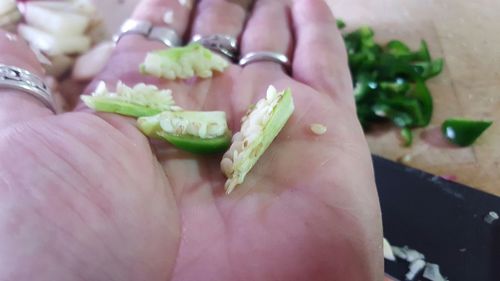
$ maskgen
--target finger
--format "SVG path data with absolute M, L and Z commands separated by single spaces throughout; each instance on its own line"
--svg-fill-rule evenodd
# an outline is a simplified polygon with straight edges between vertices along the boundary
M 4 128 L 15 123 L 29 120 L 38 117 L 49 116 L 53 114 L 51 110 L 46 107 L 41 101 L 31 95 L 18 90 L 13 90 L 0 87 L 0 129 Z M 0 64 L 18 67 L 25 69 L 38 76 L 43 78 L 43 70 L 35 55 L 31 50 L 24 40 L 17 36 L 7 32 L 0 30 L 0 50 L 3 50 L 0 54 Z
M 293 38 L 289 18 L 289 8 L 288 1 L 262 0 L 258 0 L 255 5 L 253 13 L 246 26 L 242 39 L 241 53 L 244 55 L 251 52 L 268 51 L 280 53 L 285 55 L 289 58 L 292 53 L 293 45 L 292 46 Z M 275 62 L 256 62 L 246 66 L 250 68 L 260 68 L 262 67 L 283 73 L 283 69 L 281 65 Z
M 331 11 L 325 1 L 311 0 L 296 0 L 292 9 L 292 16 L 294 25 L 296 40 L 296 47 L 293 60 L 292 72 L 295 79 L 311 86 L 317 90 L 329 94 L 333 97 L 353 107 L 354 103 L 352 84 L 348 66 L 346 50 L 340 32 L 336 26 L 336 21 Z
M 141 35 L 128 34 L 122 37 L 112 54 L 109 62 L 101 73 L 92 81 L 84 92 L 84 94 L 88 94 L 92 92 L 100 81 L 104 81 L 109 85 L 114 86 L 119 80 L 126 81 L 130 86 L 138 83 L 159 84 L 161 79 L 149 76 L 144 76 L 139 73 L 139 65 L 143 62 L 146 55 L 149 51 L 167 48 L 164 44 L 158 41 L 150 40 Z M 184 36 L 189 26 L 193 0 L 142 0 L 138 5 L 130 19 L 149 21 L 155 26 L 159 26 L 173 29 L 180 37 Z M 80 101 L 74 110 L 79 111 L 86 110 L 86 106 Z
M 180 38 L 183 38 L 188 28 L 193 2 L 193 0 L 186 0 L 182 1 L 176 0 L 141 0 L 130 18 L 132 19 L 151 22 L 154 26 L 158 26 L 170 28 L 174 30 Z M 141 48 L 149 50 L 162 48 L 166 48 L 161 42 L 147 39 L 139 35 L 127 35 L 118 43 L 117 50 L 130 48 L 135 49 L 140 44 Z
M 190 36 L 201 35 L 199 36 L 205 36 L 219 34 L 224 35 L 228 35 L 238 39 L 243 29 L 248 10 L 252 1 L 246 0 L 201 0 L 197 6 L 196 15 L 193 22 L 193 28 Z

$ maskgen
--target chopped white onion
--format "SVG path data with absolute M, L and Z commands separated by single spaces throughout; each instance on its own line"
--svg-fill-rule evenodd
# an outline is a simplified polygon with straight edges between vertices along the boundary
M 69 1 L 31 1 L 31 4 L 37 5 L 37 6 L 56 11 L 75 13 L 83 15 L 91 16 L 96 13 L 96 8 L 92 1 L 93 0 L 71 0 Z
M 405 246 L 406 247 L 400 247 L 392 246 L 392 250 L 395 256 L 401 259 L 403 259 L 411 263 L 417 260 L 421 259 L 425 259 L 425 256 L 421 253 L 413 249 L 411 249 Z
M 499 217 L 498 213 L 494 212 L 495 211 L 491 211 L 484 217 L 484 221 L 489 224 L 491 224 L 495 221 L 499 219 Z
M 422 271 L 426 264 L 424 260 L 422 260 L 420 259 L 410 263 L 409 268 L 409 272 L 407 272 L 405 276 L 407 280 L 411 281 L 412 280 L 414 279 L 416 275 Z
M 16 9 L 16 1 L 14 0 L 0 0 L 0 15 L 3 15 L 9 13 L 14 10 Z
M 384 237 L 383 242 L 383 250 L 384 258 L 391 261 L 395 261 L 396 259 L 392 250 L 390 243 Z
M 423 277 L 432 281 L 445 281 L 448 280 L 444 278 L 440 272 L 439 265 L 431 263 L 427 263 L 424 270 Z
M 82 53 L 89 49 L 91 43 L 89 38 L 85 36 L 56 36 L 48 33 L 41 30 L 21 23 L 18 27 L 18 31 L 21 36 L 31 44 L 42 51 L 52 56 L 64 54 L 69 54 Z
M 24 16 L 27 23 L 32 26 L 53 34 L 68 35 L 80 35 L 84 33 L 88 26 L 90 21 L 89 17 L 79 14 L 71 12 L 67 12 L 60 10 L 55 10 L 47 8 L 42 5 L 36 4 L 36 2 L 27 2 L 26 4 Z
M 0 15 L 0 27 L 6 27 L 4 26 L 12 25 L 17 22 L 21 19 L 21 15 L 17 9 L 15 9 L 11 11 Z

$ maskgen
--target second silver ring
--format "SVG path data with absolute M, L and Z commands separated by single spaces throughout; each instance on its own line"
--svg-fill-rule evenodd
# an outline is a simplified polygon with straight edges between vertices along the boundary
M 182 44 L 182 40 L 174 30 L 170 28 L 153 26 L 152 22 L 131 19 L 127 19 L 122 25 L 118 34 L 113 37 L 116 45 L 122 37 L 129 34 L 136 34 L 141 35 L 150 40 L 154 40 L 162 42 L 165 45 L 169 47 L 177 47 Z
M 261 62 L 266 61 L 275 62 L 280 64 L 288 70 L 291 66 L 291 62 L 287 56 L 281 53 L 268 51 L 258 51 L 256 52 L 251 52 L 246 54 L 241 57 L 239 61 L 239 65 L 243 67 L 251 63 L 257 62 Z

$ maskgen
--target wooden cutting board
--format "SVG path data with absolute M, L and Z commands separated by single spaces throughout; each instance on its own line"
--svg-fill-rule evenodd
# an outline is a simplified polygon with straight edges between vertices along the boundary
M 402 39 L 417 49 L 420 39 L 428 40 L 433 57 L 444 57 L 446 65 L 443 74 L 428 83 L 434 97 L 435 109 L 432 123 L 428 128 L 416 131 L 414 145 L 410 148 L 402 148 L 399 144 L 398 131 L 390 128 L 378 128 L 376 132 L 368 133 L 368 142 L 373 153 L 394 160 L 401 159 L 408 154 L 406 164 L 434 174 L 455 177 L 457 181 L 500 196 L 500 32 L 500 23 L 497 18 L 500 7 L 500 1 L 490 0 L 466 1 L 442 0 L 327 0 L 336 16 L 343 19 L 352 29 L 361 25 L 370 25 L 375 29 L 377 40 L 383 42 L 392 39 Z M 442 145 L 435 139 L 440 137 L 439 127 L 443 120 L 450 117 L 465 117 L 494 120 L 493 126 L 470 148 L 454 148 Z

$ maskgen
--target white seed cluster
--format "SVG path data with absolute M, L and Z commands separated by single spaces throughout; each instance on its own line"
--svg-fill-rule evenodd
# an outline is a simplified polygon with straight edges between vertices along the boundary
M 159 117 L 161 127 L 166 133 L 176 135 L 188 135 L 198 137 L 204 139 L 210 139 L 219 137 L 224 135 L 228 129 L 227 126 L 225 112 L 211 112 L 211 118 L 187 118 L 174 112 L 163 112 Z
M 276 89 L 272 86 L 270 86 L 267 91 L 266 98 L 259 100 L 253 109 L 248 112 L 242 119 L 241 131 L 233 135 L 232 144 L 227 152 L 225 153 L 221 162 L 221 169 L 228 179 L 225 185 L 227 192 L 231 192 L 238 183 L 238 178 L 235 174 L 235 167 L 239 166 L 242 162 L 246 161 L 249 156 L 251 157 L 251 152 L 245 150 L 255 145 L 257 140 L 262 133 L 264 129 L 271 117 L 274 109 L 285 92 L 278 93 Z
M 92 97 L 103 97 L 107 98 L 139 105 L 157 109 L 164 111 L 167 110 L 180 110 L 181 108 L 175 105 L 172 95 L 172 91 L 168 89 L 162 90 L 153 85 L 147 85 L 143 83 L 137 84 L 131 88 L 120 81 L 117 83 L 115 92 L 110 92 L 107 87 L 104 81 L 100 81 L 92 95 Z
M 180 53 L 174 55 L 170 52 L 175 51 L 172 49 L 166 51 L 149 53 L 146 57 L 144 63 L 141 67 L 141 71 L 147 74 L 167 79 L 174 80 L 178 78 L 183 79 L 187 79 L 195 76 L 203 78 L 209 78 L 213 76 L 213 70 L 221 72 L 230 65 L 226 60 L 219 55 L 214 53 L 200 45 L 194 47 L 192 46 L 183 47 L 190 49 L 182 50 L 176 50 Z

